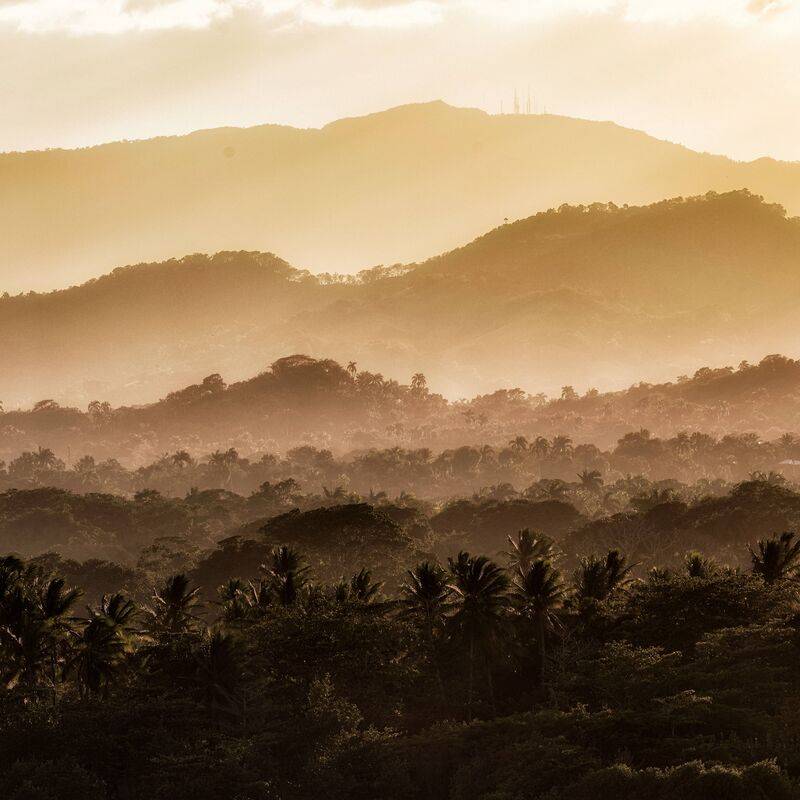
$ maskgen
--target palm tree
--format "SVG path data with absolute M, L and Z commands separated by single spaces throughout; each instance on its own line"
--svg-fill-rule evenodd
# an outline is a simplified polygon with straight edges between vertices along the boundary
M 595 469 L 590 471 L 585 469 L 577 475 L 581 488 L 591 493 L 598 493 L 601 489 L 604 482 L 601 473 Z
M 121 593 L 118 592 L 111 595 L 103 595 L 99 606 L 96 613 L 106 618 L 121 631 L 127 629 L 134 617 L 137 611 L 136 606 L 132 600 Z
M 267 573 L 270 579 L 271 588 L 274 594 L 284 606 L 292 605 L 307 582 L 306 575 L 309 568 L 303 565 L 303 560 L 299 553 L 284 545 L 272 550 L 270 565 L 262 565 L 261 569 Z
M 763 471 L 753 471 L 748 474 L 749 481 L 766 483 L 772 486 L 781 486 L 786 483 L 786 479 L 783 474 L 775 471 L 770 471 L 768 474 Z
M 191 589 L 186 574 L 179 573 L 168 577 L 163 585 L 154 590 L 151 605 L 145 609 L 148 631 L 156 637 L 176 637 L 192 632 L 197 622 L 197 614 L 201 607 L 199 597 L 200 587 Z
M 550 449 L 550 443 L 544 436 L 538 436 L 536 438 L 531 446 L 531 450 L 537 458 L 542 458 L 546 457 Z
M 67 666 L 67 671 L 75 672 L 81 697 L 85 697 L 89 694 L 102 694 L 107 697 L 109 687 L 124 667 L 128 650 L 125 638 L 119 626 L 115 624 L 109 616 L 99 613 L 90 618 L 81 631 L 74 634 L 75 639 L 71 658 Z
M 383 582 L 372 582 L 371 570 L 363 568 L 351 578 L 349 586 L 349 598 L 363 604 L 370 604 L 376 599 L 383 585 Z
M 521 453 L 527 451 L 529 444 L 527 438 L 521 435 L 519 435 L 512 439 L 509 443 L 509 447 L 516 453 Z
M 448 583 L 447 573 L 437 564 L 425 561 L 420 563 L 414 569 L 407 571 L 407 580 L 399 587 L 402 597 L 399 601 L 401 618 L 413 618 L 422 622 L 424 637 L 433 666 L 440 695 L 444 704 L 445 692 L 440 670 L 436 642 L 437 633 L 443 629 L 447 612 L 451 605 L 450 601 L 452 590 Z
M 707 559 L 698 552 L 692 551 L 685 556 L 685 563 L 687 575 L 691 578 L 709 578 L 718 572 L 718 567 L 711 559 Z
M 567 498 L 569 490 L 569 485 L 564 481 L 560 479 L 552 479 L 542 478 L 533 484 L 525 490 L 524 494 L 530 497 L 543 500 L 563 501 Z
M 407 579 L 400 587 L 402 598 L 399 602 L 403 609 L 400 615 L 422 619 L 426 639 L 432 646 L 436 632 L 442 628 L 446 613 L 450 606 L 450 599 L 453 589 L 448 585 L 447 574 L 439 565 L 424 561 L 407 572 Z
M 418 372 L 413 375 L 411 379 L 411 387 L 413 391 L 419 394 L 424 394 L 427 388 L 427 380 L 424 374 Z
M 67 641 L 73 629 L 73 621 L 69 613 L 80 594 L 79 590 L 65 588 L 64 579 L 46 577 L 40 570 L 33 568 L 25 569 L 21 561 L 12 557 L 0 560 L 0 648 L 5 656 L 1 667 L 3 684 L 9 688 L 21 684 L 29 693 L 37 689 L 45 675 L 50 688 L 53 705 L 57 700 L 59 677 L 67 651 Z
M 754 551 L 752 547 L 748 548 L 751 556 L 753 572 L 762 576 L 765 582 L 770 584 L 785 578 L 794 577 L 800 569 L 800 540 L 795 541 L 795 532 L 784 532 L 779 537 L 775 536 L 768 539 L 758 541 L 757 545 L 758 551 Z
M 632 581 L 630 574 L 636 565 L 627 565 L 627 558 L 616 550 L 610 550 L 604 559 L 593 555 L 581 560 L 580 568 L 575 573 L 576 594 L 579 602 L 596 601 L 601 602 L 609 598 L 619 591 L 623 591 Z
M 256 582 L 252 581 L 249 582 L 249 590 L 245 595 L 245 600 L 248 610 L 250 616 L 263 617 L 272 601 L 272 588 L 270 582 L 262 579 Z
M 13 555 L 9 555 L 0 558 L 0 612 L 7 597 L 14 587 L 16 587 L 24 571 L 24 564 L 22 560 Z M 2 624 L 2 619 L 0 616 L 0 624 Z
M 350 361 L 347 365 L 347 371 L 351 377 L 355 378 L 357 371 L 357 365 L 355 361 Z
M 33 692 L 37 687 L 51 657 L 51 633 L 45 621 L 33 613 L 31 605 L 24 603 L 17 604 L 16 613 L 7 611 L 6 615 L 10 624 L 0 625 L 0 651 L 5 656 L 0 662 L 2 685 L 8 690 L 20 685 L 28 692 Z
M 226 451 L 215 450 L 208 458 L 209 464 L 215 472 L 225 475 L 224 484 L 227 488 L 231 485 L 233 477 L 233 467 L 237 464 L 239 457 L 238 453 L 234 448 L 230 448 Z
M 209 710 L 212 720 L 216 721 L 220 711 L 237 716 L 242 714 L 240 692 L 240 647 L 236 639 L 229 634 L 218 631 L 204 637 L 195 653 L 195 663 L 196 667 L 195 680 L 205 703 Z
M 536 559 L 525 573 L 518 575 L 514 582 L 515 590 L 512 597 L 513 602 L 521 615 L 531 620 L 536 631 L 538 651 L 538 685 L 543 686 L 546 666 L 546 638 L 558 625 L 557 612 L 563 603 L 564 587 L 558 570 L 546 559 Z
M 526 574 L 534 560 L 541 559 L 554 560 L 555 554 L 552 540 L 544 535 L 536 534 L 528 528 L 518 531 L 515 538 L 508 534 L 507 539 L 511 549 L 503 554 L 508 558 L 509 568 L 513 573 Z
M 242 622 L 246 617 L 250 609 L 246 597 L 246 591 L 244 582 L 238 578 L 231 578 L 217 589 L 218 598 L 223 611 L 223 619 L 227 625 L 234 625 Z
M 173 464 L 180 468 L 191 466 L 194 462 L 194 460 L 187 450 L 181 450 L 174 453 L 171 458 Z
M 551 445 L 551 451 L 553 456 L 557 457 L 569 455 L 572 450 L 572 441 L 570 437 L 565 435 L 558 435 L 553 438 Z
M 507 590 L 511 582 L 502 569 L 484 556 L 471 557 L 467 552 L 461 550 L 456 559 L 448 559 L 452 581 L 449 585 L 454 595 L 456 611 L 450 619 L 453 628 L 463 636 L 468 644 L 469 664 L 467 718 L 471 721 L 474 680 L 474 666 L 477 649 L 483 653 L 486 665 L 488 685 L 492 704 L 494 704 L 490 656 L 498 638 L 503 619 L 503 613 L 508 604 Z
M 67 640 L 74 630 L 73 621 L 68 615 L 81 593 L 80 589 L 66 589 L 64 578 L 49 578 L 42 582 L 36 581 L 34 588 L 36 596 L 36 610 L 46 626 L 48 632 L 50 671 L 53 705 L 57 700 L 59 673 L 59 662 L 64 660 Z

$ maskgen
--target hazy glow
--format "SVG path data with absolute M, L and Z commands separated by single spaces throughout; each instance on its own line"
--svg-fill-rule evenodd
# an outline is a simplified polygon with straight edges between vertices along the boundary
M 740 25 L 781 18 L 781 25 L 797 21 L 795 4 L 789 0 L 634 0 L 12 0 L 0 9 L 0 21 L 15 24 L 19 31 L 30 33 L 64 30 L 74 34 L 119 34 L 128 32 L 182 28 L 194 29 L 207 27 L 241 9 L 257 10 L 268 17 L 287 16 L 293 21 L 322 25 L 347 25 L 357 27 L 399 27 L 440 24 L 448 13 L 471 12 L 500 19 L 515 20 L 553 18 L 584 14 L 617 14 L 628 22 L 666 23 L 687 22 L 700 19 L 714 19 Z
M 615 121 L 699 149 L 748 159 L 765 155 L 800 160 L 800 83 L 796 79 L 800 0 L 0 0 L 0 72 L 15 79 L 0 83 L 0 150 L 79 146 L 109 140 L 188 132 L 197 128 L 275 122 L 307 127 L 408 102 L 440 99 L 493 112 L 510 109 L 514 88 L 533 91 L 541 108 L 571 116 Z
M 355 27 L 405 27 L 410 25 L 433 24 L 441 21 L 445 4 L 432 0 L 398 0 L 394 2 L 369 2 L 325 0 L 19 0 L 0 9 L 0 21 L 15 24 L 21 33 L 44 33 L 62 30 L 77 35 L 116 34 L 181 28 L 194 29 L 207 27 L 217 21 L 228 18 L 238 10 L 256 10 L 268 18 L 281 17 L 292 21 L 324 25 L 349 25 Z

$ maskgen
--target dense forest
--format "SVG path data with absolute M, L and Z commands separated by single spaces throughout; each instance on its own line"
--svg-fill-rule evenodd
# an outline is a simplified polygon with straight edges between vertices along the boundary
M 800 362 L 779 356 L 607 394 L 564 387 L 556 399 L 505 390 L 454 404 L 431 392 L 421 372 L 407 386 L 357 368 L 295 355 L 251 380 L 227 386 L 218 374 L 141 408 L 92 403 L 85 413 L 45 400 L 29 411 L 0 413 L 7 459 L 0 466 L 0 611 L 0 789 L 13 800 L 94 800 L 229 797 L 233 800 L 288 800 L 312 797 L 484 800 L 588 800 L 600 791 L 619 798 L 800 799 L 797 657 L 799 650 L 800 508 L 800 437 L 795 435 Z M 598 433 L 608 447 L 574 439 L 566 432 Z M 763 439 L 746 428 L 760 422 L 773 435 Z
M 149 800 L 153 798 L 291 800 L 313 797 L 479 800 L 588 800 L 601 791 L 615 798 L 800 799 L 797 657 L 800 653 L 800 484 L 800 362 L 773 354 L 754 364 L 700 369 L 690 377 L 608 393 L 564 387 L 555 398 L 506 389 L 454 403 L 430 391 L 421 372 L 407 386 L 349 364 L 292 355 L 252 379 L 228 385 L 216 374 L 143 407 L 91 402 L 85 412 L 44 399 L 31 410 L 0 412 L 4 461 L 0 465 L 0 788 L 11 800 Z
M 188 531 L 171 558 L 161 539 L 133 568 L 98 560 L 82 563 L 53 554 L 26 559 L 11 555 L 0 559 L 0 785 L 6 798 L 30 799 L 182 798 L 283 799 L 316 797 L 484 800 L 616 798 L 783 800 L 800 797 L 797 576 L 800 571 L 800 540 L 779 530 L 798 521 L 800 496 L 766 477 L 690 503 L 655 495 L 639 510 L 592 523 L 538 503 L 463 500 L 429 516 L 416 504 L 336 504 L 260 517 L 286 503 L 306 503 L 288 486 L 269 487 L 247 499 L 224 494 L 169 502 L 152 491 L 131 500 L 44 490 L 9 492 L 2 499 L 5 522 L 13 509 L 65 507 L 87 526 L 116 525 L 127 546 L 144 544 L 144 531 Z M 218 507 L 253 520 L 187 564 L 187 539 L 220 523 Z M 708 554 L 721 548 L 731 567 Z M 517 527 L 530 519 L 540 530 Z
M 391 364 L 395 374 L 425 373 L 432 387 L 450 399 L 519 386 L 528 392 L 554 394 L 564 385 L 577 383 L 576 390 L 621 388 L 642 379 L 658 383 L 707 365 L 760 359 L 765 354 L 785 351 L 796 342 L 797 264 L 800 257 L 800 221 L 746 190 L 625 207 L 607 203 L 560 207 L 498 227 L 465 246 L 420 263 L 379 267 L 351 276 L 307 272 L 271 254 L 230 251 L 125 267 L 71 289 L 0 298 L 0 325 L 4 370 L 0 396 L 8 410 L 30 406 L 44 398 L 82 407 L 95 400 L 115 405 L 149 403 L 180 386 L 194 384 L 215 370 L 234 384 L 263 371 L 267 365 L 292 352 L 356 363 L 373 374 Z

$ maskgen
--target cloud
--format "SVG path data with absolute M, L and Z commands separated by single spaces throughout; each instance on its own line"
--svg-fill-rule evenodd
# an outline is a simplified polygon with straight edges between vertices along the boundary
M 24 34 L 63 31 L 78 35 L 107 34 L 176 29 L 205 29 L 240 12 L 254 12 L 288 26 L 307 25 L 324 27 L 395 28 L 436 25 L 448 19 L 467 16 L 489 18 L 500 22 L 543 21 L 586 15 L 612 16 L 629 23 L 679 24 L 702 20 L 712 20 L 739 26 L 775 22 L 785 26 L 790 19 L 800 23 L 799 0 L 226 0 L 0 0 L 0 24 L 6 23 Z
M 232 4 L 226 0 L 135 0 L 131 3 L 124 0 L 16 0 L 0 5 L 0 21 L 14 25 L 22 33 L 46 33 L 56 31 L 64 31 L 75 34 L 118 34 L 132 31 L 159 30 L 178 28 L 204 28 L 216 21 L 229 16 L 233 10 Z
M 253 11 L 265 17 L 323 26 L 386 27 L 401 27 L 436 24 L 441 20 L 447 0 L 0 0 L 0 23 L 10 24 L 22 33 L 44 33 L 62 31 L 77 35 L 115 34 L 170 29 L 204 29 L 241 11 Z

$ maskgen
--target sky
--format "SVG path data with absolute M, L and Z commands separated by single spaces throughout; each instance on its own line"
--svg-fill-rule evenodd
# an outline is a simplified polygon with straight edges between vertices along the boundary
M 515 87 L 524 98 L 530 89 L 538 109 L 581 118 L 611 120 L 693 148 L 748 159 L 766 156 L 800 161 L 800 0 L 0 0 L 0 151 L 85 146 L 105 141 L 148 137 L 227 125 L 244 126 L 272 122 L 308 127 L 409 102 L 442 99 L 455 105 L 480 107 L 493 113 L 511 108 Z

